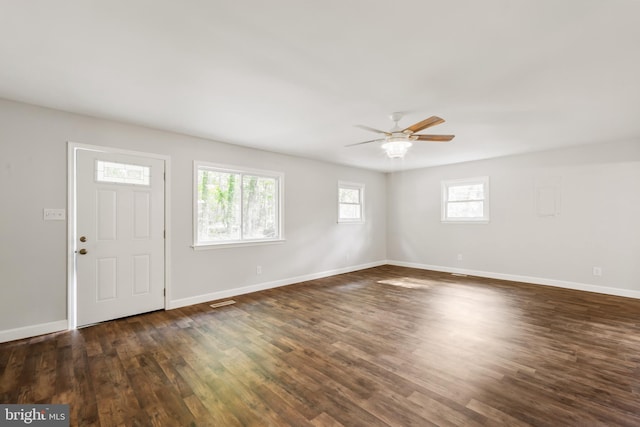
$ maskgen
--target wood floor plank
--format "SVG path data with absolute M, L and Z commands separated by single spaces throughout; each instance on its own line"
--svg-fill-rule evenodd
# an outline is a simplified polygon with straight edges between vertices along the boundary
M 464 426 L 475 427 L 484 425 L 486 421 L 485 415 L 471 410 L 467 407 L 463 407 L 458 405 L 454 408 L 428 396 L 416 391 L 410 395 L 408 399 L 421 407 L 421 411 L 428 420 L 439 426 L 449 426 L 453 427 L 460 426 Z
M 213 386 L 214 381 L 209 372 L 200 375 L 188 365 L 177 368 L 181 375 L 192 388 L 194 392 L 194 396 L 190 401 L 190 408 L 196 407 L 201 414 L 200 405 L 206 409 L 208 416 L 204 419 L 197 419 L 203 423 L 207 422 L 213 425 L 236 426 L 244 425 L 233 413 L 234 407 L 227 408 L 224 402 L 218 394 Z
M 76 330 L 0 344 L 0 403 L 68 403 L 73 426 L 151 425 L 168 426 L 430 426 L 640 426 L 640 300 L 505 281 L 469 277 L 391 266 L 383 266 L 235 297 L 233 305 L 211 308 L 208 303 L 131 317 Z
M 324 412 L 312 419 L 312 425 L 316 427 L 343 427 L 345 426 L 334 419 L 329 415 Z
M 483 403 L 473 398 L 466 407 L 485 416 L 491 421 L 493 421 L 485 424 L 506 425 L 517 427 L 528 427 L 531 425 L 521 421 Z

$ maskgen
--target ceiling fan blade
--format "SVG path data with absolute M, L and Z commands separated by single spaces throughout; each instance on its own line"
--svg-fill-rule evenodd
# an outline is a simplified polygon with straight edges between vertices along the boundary
M 362 125 L 355 125 L 355 126 L 365 130 L 371 131 L 377 133 L 386 134 L 384 135 L 390 136 L 391 134 L 392 133 L 376 129 L 368 126 Z
M 456 135 L 413 135 L 413 137 L 417 137 L 416 141 L 426 141 L 443 142 L 447 142 L 452 140 L 455 136 Z
M 443 123 L 445 120 L 441 118 L 436 116 L 432 116 L 413 125 L 406 128 L 401 132 L 408 134 L 412 134 L 433 126 Z
M 374 142 L 381 141 L 381 139 L 373 139 L 375 140 L 371 140 L 357 143 L 346 145 L 345 146 L 345 147 L 349 147 L 366 144 Z

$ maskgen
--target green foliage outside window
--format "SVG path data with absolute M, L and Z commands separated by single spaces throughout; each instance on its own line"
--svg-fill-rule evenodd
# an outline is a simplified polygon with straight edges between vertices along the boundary
M 278 178 L 215 170 L 204 168 L 199 168 L 197 174 L 197 238 L 199 243 L 210 243 L 236 241 L 272 239 L 279 237 L 278 211 Z

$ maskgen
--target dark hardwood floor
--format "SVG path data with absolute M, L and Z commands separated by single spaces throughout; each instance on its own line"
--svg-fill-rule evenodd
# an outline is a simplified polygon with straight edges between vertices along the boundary
M 0 403 L 70 403 L 72 425 L 183 426 L 385 426 L 475 426 L 479 425 L 540 426 L 640 426 L 640 300 L 630 299 L 495 280 L 462 277 L 405 268 L 385 266 L 233 298 L 237 304 L 214 309 L 205 304 L 122 319 L 71 332 L 60 333 L 0 345 Z

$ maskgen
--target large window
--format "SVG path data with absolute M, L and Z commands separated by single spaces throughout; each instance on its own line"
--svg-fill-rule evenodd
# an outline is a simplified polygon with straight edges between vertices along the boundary
M 441 220 L 444 222 L 489 222 L 489 177 L 481 177 L 477 178 L 443 181 L 441 186 L 442 198 L 442 209 Z
M 364 222 L 364 185 L 355 183 L 339 182 L 338 185 L 338 222 Z
M 275 172 L 247 170 L 231 167 L 196 162 L 194 169 L 195 178 L 194 237 L 194 246 L 198 246 L 273 241 L 282 239 L 281 210 L 283 194 L 283 174 Z

